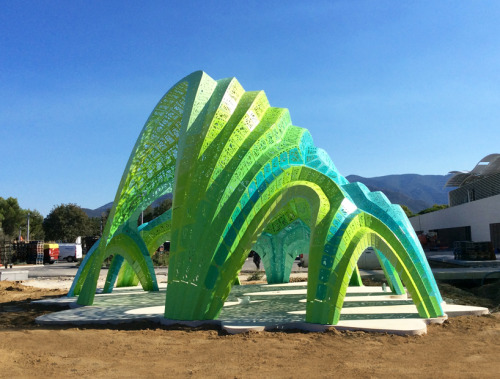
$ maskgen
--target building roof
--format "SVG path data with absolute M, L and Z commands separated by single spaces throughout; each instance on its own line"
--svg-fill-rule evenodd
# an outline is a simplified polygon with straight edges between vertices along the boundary
M 446 183 L 445 187 L 459 187 L 474 181 L 500 172 L 500 154 L 490 154 L 483 158 L 479 162 L 472 171 L 451 171 L 450 174 L 454 174 Z

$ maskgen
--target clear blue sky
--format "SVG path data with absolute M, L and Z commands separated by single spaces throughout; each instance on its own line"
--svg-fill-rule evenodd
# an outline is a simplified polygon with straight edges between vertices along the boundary
M 500 152 L 500 1 L 278 1 L 256 2 L 223 1 L 4 1 L 0 14 L 0 197 L 16 197 L 23 208 L 37 209 L 45 216 L 54 205 L 72 202 L 88 208 L 95 208 L 113 200 L 128 157 L 147 117 L 163 94 L 181 78 L 196 70 L 205 70 L 214 80 L 235 75 L 246 90 L 265 90 L 272 106 L 289 108 L 294 124 L 309 129 L 317 145 L 327 150 L 342 175 L 356 174 L 369 177 L 403 173 L 444 174 L 451 170 L 470 169 L 485 155 Z

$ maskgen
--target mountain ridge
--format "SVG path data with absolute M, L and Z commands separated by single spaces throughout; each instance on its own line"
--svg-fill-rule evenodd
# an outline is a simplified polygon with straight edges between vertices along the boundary
M 356 175 L 350 175 L 345 178 L 351 182 L 360 182 L 366 185 L 372 191 L 382 191 L 389 199 L 394 204 L 406 205 L 411 211 L 415 213 L 427 208 L 431 207 L 435 204 L 448 204 L 448 194 L 451 189 L 444 187 L 451 175 L 431 175 L 409 174 L 395 174 L 390 175 L 368 178 Z
M 452 189 L 444 187 L 451 174 L 445 175 L 396 174 L 383 176 L 368 178 L 357 175 L 350 175 L 345 178 L 351 182 L 359 182 L 364 184 L 372 191 L 380 191 L 384 193 L 393 204 L 406 205 L 412 212 L 416 213 L 424 209 L 431 207 L 435 204 L 448 204 L 448 192 Z M 89 217 L 100 217 L 108 209 L 112 207 L 113 202 L 108 203 L 95 209 L 83 208 Z M 157 206 L 166 198 L 172 198 L 172 194 L 170 193 L 159 198 L 152 204 L 153 208 Z
M 110 202 L 106 204 L 95 209 L 83 208 L 82 208 L 85 213 L 86 213 L 88 217 L 93 218 L 100 218 L 107 210 L 112 208 L 114 202 Z M 159 206 L 164 200 L 170 198 L 170 200 L 173 196 L 172 193 L 167 193 L 156 200 L 150 205 L 154 208 L 155 208 Z

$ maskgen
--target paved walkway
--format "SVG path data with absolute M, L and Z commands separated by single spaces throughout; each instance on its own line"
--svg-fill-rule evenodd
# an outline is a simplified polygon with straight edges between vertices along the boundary
M 145 292 L 139 287 L 116 288 L 112 294 L 96 294 L 93 306 L 80 307 L 76 305 L 76 298 L 63 297 L 36 301 L 37 304 L 53 304 L 70 305 L 71 309 L 48 314 L 37 318 L 37 323 L 45 325 L 71 324 L 75 325 L 90 324 L 115 324 L 146 320 L 166 325 L 181 324 L 196 326 L 203 324 L 217 324 L 230 333 L 237 333 L 252 330 L 268 330 L 299 329 L 311 331 L 325 331 L 333 326 L 305 323 L 305 315 L 307 282 L 294 283 L 274 285 L 248 285 L 234 286 L 217 320 L 188 322 L 167 319 L 163 317 L 166 293 L 166 285 L 162 285 L 159 292 Z M 423 319 L 419 317 L 413 302 L 404 295 L 396 295 L 379 287 L 350 287 L 345 300 L 340 321 L 334 328 L 338 330 L 358 330 L 374 332 L 383 332 L 406 335 L 418 335 L 426 333 L 428 323 L 443 322 L 447 317 L 435 319 Z M 480 315 L 489 313 L 486 308 L 444 304 L 444 309 L 448 317 L 468 314 Z

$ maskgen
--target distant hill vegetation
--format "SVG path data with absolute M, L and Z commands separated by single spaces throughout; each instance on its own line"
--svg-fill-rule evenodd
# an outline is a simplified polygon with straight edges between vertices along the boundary
M 364 184 L 372 191 L 382 191 L 389 199 L 394 204 L 406 205 L 412 212 L 416 213 L 431 207 L 435 204 L 448 204 L 448 193 L 451 189 L 443 187 L 451 175 L 430 175 L 402 174 L 400 175 L 391 175 L 369 178 L 354 175 L 350 175 L 346 177 L 350 182 L 360 182 Z M 113 203 L 111 202 L 95 209 L 91 209 L 83 208 L 89 217 L 99 217 L 112 207 Z M 172 194 L 170 193 L 161 197 L 152 204 L 153 208 L 157 207 L 162 201 L 168 198 L 172 198 Z
M 372 191 L 382 191 L 389 199 L 394 204 L 406 205 L 412 212 L 416 213 L 431 207 L 435 204 L 448 204 L 448 194 L 451 189 L 444 187 L 451 175 L 429 175 L 407 174 L 391 175 L 370 178 L 366 178 L 355 175 L 350 175 L 346 177 L 350 182 L 360 182 L 366 185 Z
M 114 202 L 110 202 L 98 208 L 94 209 L 82 208 L 84 212 L 89 216 L 87 217 L 100 217 L 107 212 L 107 210 L 112 208 Z M 152 203 L 152 207 L 155 208 L 161 204 L 165 199 L 171 199 L 173 194 L 169 193 L 162 196 L 156 200 Z
M 93 218 L 98 218 L 102 216 L 106 211 L 112 207 L 113 203 L 114 202 L 110 202 L 96 209 L 82 208 L 85 213 L 86 213 L 88 217 Z

